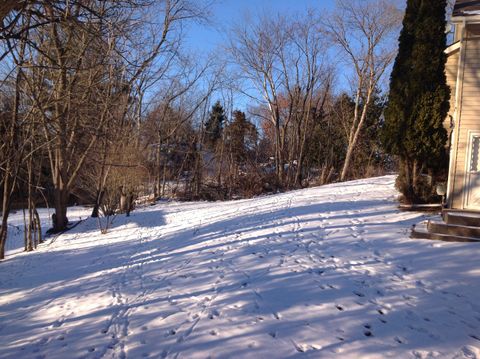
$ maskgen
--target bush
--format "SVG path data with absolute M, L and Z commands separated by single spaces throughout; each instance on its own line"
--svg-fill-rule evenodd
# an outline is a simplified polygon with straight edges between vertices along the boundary
M 418 204 L 437 203 L 441 203 L 443 197 L 436 195 L 436 185 L 442 182 L 442 178 L 437 177 L 437 178 L 424 174 L 420 175 L 417 180 L 415 188 L 413 188 L 407 180 L 404 171 L 401 171 L 397 177 L 395 185 L 398 191 L 402 194 L 399 199 L 403 204 Z

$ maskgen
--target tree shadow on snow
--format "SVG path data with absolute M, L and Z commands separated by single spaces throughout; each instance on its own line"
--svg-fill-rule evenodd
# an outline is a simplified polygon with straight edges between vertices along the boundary
M 16 357 L 22 348 L 28 352 L 35 350 L 23 336 L 32 333 L 46 337 L 45 328 L 54 331 L 57 322 L 76 334 L 75 342 L 69 342 L 71 352 L 80 352 L 94 340 L 107 342 L 102 350 L 107 350 L 111 332 L 109 323 L 127 316 L 126 310 L 135 314 L 136 323 L 148 323 L 160 317 L 149 329 L 149 334 L 159 338 L 150 349 L 149 356 L 180 353 L 214 353 L 221 357 L 245 357 L 262 353 L 262 341 L 278 347 L 282 357 L 329 357 L 334 352 L 346 348 L 340 355 L 349 356 L 379 355 L 386 347 L 396 356 L 419 349 L 419 343 L 447 351 L 469 343 L 478 346 L 480 339 L 474 338 L 480 327 L 480 296 L 473 291 L 480 285 L 477 269 L 464 267 L 465 248 L 476 248 L 476 244 L 453 244 L 407 239 L 409 228 L 423 217 L 419 215 L 388 223 L 399 213 L 387 200 L 360 200 L 306 205 L 274 210 L 267 208 L 255 213 L 221 215 L 207 223 L 180 230 L 164 232 L 165 218 L 161 209 L 150 208 L 117 218 L 110 233 L 98 239 L 95 221 L 90 218 L 69 233 L 64 247 L 11 258 L 2 263 L 3 270 L 15 273 L 10 280 L 5 274 L 0 281 L 2 295 L 10 295 L 12 299 L 0 306 L 4 325 L 0 325 L 1 357 Z M 81 315 L 74 314 L 52 321 L 35 314 L 50 306 L 120 294 L 133 300 L 111 306 L 99 306 Z M 138 344 L 144 340 L 140 330 L 131 329 L 131 341 Z M 202 332 L 203 328 L 211 328 L 214 321 L 219 334 L 214 336 Z M 172 313 L 185 316 L 177 322 L 167 320 Z M 442 277 L 446 270 L 454 274 L 451 281 Z M 444 325 L 452 328 L 451 336 L 445 337 Z M 70 251 L 68 243 L 83 244 Z M 187 315 L 198 314 L 198 322 Z M 253 340 L 259 343 L 257 347 L 248 345 Z

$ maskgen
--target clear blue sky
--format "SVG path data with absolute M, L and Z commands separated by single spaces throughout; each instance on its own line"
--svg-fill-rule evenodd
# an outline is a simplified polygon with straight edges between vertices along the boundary
M 196 50 L 207 52 L 226 42 L 227 38 L 227 31 L 232 25 L 241 21 L 245 14 L 249 13 L 253 15 L 264 12 L 269 13 L 279 13 L 286 14 L 298 12 L 303 12 L 307 9 L 311 8 L 316 9 L 330 9 L 334 6 L 335 0 L 216 0 L 211 8 L 211 16 L 212 24 L 208 26 L 195 24 L 188 27 L 187 32 L 187 45 Z

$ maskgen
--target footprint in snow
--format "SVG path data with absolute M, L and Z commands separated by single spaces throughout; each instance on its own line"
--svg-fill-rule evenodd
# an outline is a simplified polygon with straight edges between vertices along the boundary
M 380 315 L 384 316 L 388 313 L 387 310 L 383 309 L 378 309 L 377 311 Z
M 58 320 L 57 320 L 53 323 L 52 323 L 51 327 L 53 328 L 57 328 L 63 325 L 64 324 L 64 320 L 63 318 Z
M 209 319 L 213 320 L 214 319 L 218 317 L 220 317 L 220 313 L 219 311 L 215 309 L 215 310 L 212 311 L 209 316 Z
M 49 340 L 47 338 L 43 338 L 41 339 L 36 343 L 39 345 L 43 345 L 47 344 Z
M 355 290 L 354 292 L 353 290 L 353 295 L 354 293 L 357 297 L 361 297 L 361 298 L 365 297 L 365 294 L 359 291 Z
M 308 345 L 304 344 L 299 344 L 292 340 L 292 343 L 294 347 L 297 352 L 304 353 L 308 351 L 309 347 Z
M 404 295 L 401 297 L 407 301 L 413 301 L 417 299 L 417 297 L 410 295 L 406 294 L 408 295 Z
M 402 337 L 396 336 L 395 338 L 394 336 L 394 341 L 399 344 L 403 344 L 407 343 L 406 339 Z
M 475 359 L 480 358 L 480 349 L 474 346 L 468 345 L 462 348 L 458 354 L 454 357 L 455 359 L 459 358 L 471 358 Z
M 381 323 L 383 324 L 387 324 L 387 320 L 384 320 L 386 319 L 379 317 L 381 318 L 378 318 Z
M 415 350 L 412 353 L 415 359 L 420 359 L 435 358 L 440 356 L 440 353 L 435 351 L 434 351 Z
M 165 337 L 172 336 L 176 335 L 177 331 L 174 329 L 169 330 L 166 334 Z
M 309 268 L 307 272 L 310 274 L 318 275 L 322 275 L 326 272 L 325 271 L 321 269 L 317 269 Z

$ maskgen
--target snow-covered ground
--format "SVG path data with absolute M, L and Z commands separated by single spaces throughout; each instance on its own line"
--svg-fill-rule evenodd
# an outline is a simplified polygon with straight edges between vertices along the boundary
M 8 230 L 8 240 L 6 244 L 6 255 L 8 256 L 24 250 L 24 234 L 25 220 L 24 215 L 28 216 L 27 212 L 24 214 L 22 210 L 15 210 L 9 215 Z M 68 208 L 68 216 L 71 223 L 76 223 L 87 218 L 91 215 L 92 210 L 93 209 L 81 206 L 77 206 Z M 45 235 L 48 229 L 52 227 L 51 217 L 54 212 L 54 209 L 40 208 L 38 210 L 43 234 Z
M 219 203 L 164 203 L 138 210 L 129 217 L 118 216 L 110 233 L 101 236 L 94 220 L 89 219 L 33 253 L 12 255 L 0 265 L 0 358 L 259 358 L 480 358 L 480 243 L 449 243 L 408 239 L 410 226 L 422 219 L 422 214 L 398 212 L 395 201 L 394 178 L 390 176 L 308 189 L 250 200 Z

